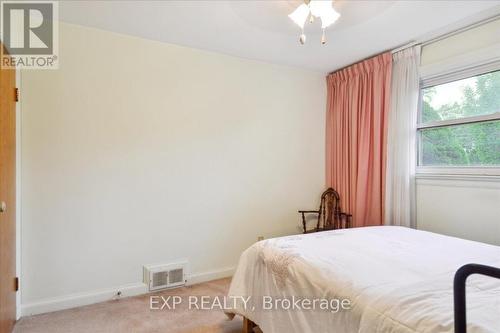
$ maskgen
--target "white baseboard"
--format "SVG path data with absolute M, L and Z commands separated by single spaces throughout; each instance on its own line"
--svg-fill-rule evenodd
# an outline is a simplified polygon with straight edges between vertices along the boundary
M 106 289 L 51 298 L 43 299 L 39 301 L 21 304 L 21 317 L 51 312 L 78 307 L 107 301 L 115 299 L 117 292 L 121 291 L 121 298 L 145 294 L 149 292 L 147 285 L 143 283 L 135 283 Z M 191 274 L 188 279 L 187 285 L 191 285 L 218 279 L 228 277 L 233 275 L 235 268 L 231 267 L 202 273 Z
M 207 272 L 202 273 L 192 274 L 188 277 L 187 285 L 192 285 L 200 283 L 214 280 L 228 277 L 233 276 L 233 275 L 235 271 L 235 267 L 226 267 L 228 268 L 224 268 Z
M 143 283 L 137 283 L 101 290 L 89 292 L 73 294 L 65 296 L 43 299 L 39 301 L 23 304 L 21 304 L 21 316 L 27 316 L 62 310 L 87 305 L 107 301 L 114 299 L 118 291 L 121 291 L 122 295 L 121 297 L 126 297 L 140 295 L 148 292 L 148 287 Z

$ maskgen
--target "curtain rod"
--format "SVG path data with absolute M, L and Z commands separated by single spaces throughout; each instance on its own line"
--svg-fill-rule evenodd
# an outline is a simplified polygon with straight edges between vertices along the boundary
M 343 69 L 362 62 L 376 56 L 390 51 L 393 54 L 403 50 L 420 44 L 423 46 L 431 44 L 439 41 L 444 39 L 475 28 L 486 24 L 495 20 L 500 19 L 500 14 L 496 14 L 496 15 L 465 26 L 454 30 L 444 34 L 425 40 L 414 40 L 390 50 L 386 50 L 382 52 L 375 54 L 371 55 L 360 60 L 333 71 L 327 74 L 332 74 Z

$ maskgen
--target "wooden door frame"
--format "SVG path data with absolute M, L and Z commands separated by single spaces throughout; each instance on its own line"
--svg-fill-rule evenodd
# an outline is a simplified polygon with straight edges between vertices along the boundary
M 13 139 L 14 150 L 6 148 L 7 156 L 13 156 L 13 179 L 7 178 L 6 182 L 14 192 L 13 194 L 10 189 L 3 193 L 1 200 L 7 201 L 7 209 L 5 212 L 8 222 L 13 224 L 13 236 L 12 243 L 14 254 L 12 261 L 13 268 L 12 285 L 14 295 L 9 294 L 13 301 L 14 311 L 11 318 L 14 320 L 13 325 L 19 319 L 20 311 L 20 301 L 19 284 L 20 262 L 20 222 L 19 201 L 20 169 L 20 147 L 18 143 L 20 142 L 20 108 L 17 97 L 17 89 L 19 82 L 19 73 L 18 69 L 14 68 L 4 74 L 0 73 L 0 76 L 6 75 L 6 79 L 13 92 L 8 92 L 2 98 L 10 101 L 13 105 L 9 103 L 5 114 L 2 114 L 7 123 L 11 123 L 14 127 L 13 131 L 8 131 L 8 136 L 13 135 L 9 140 Z M 7 52 L 0 40 L 0 46 L 2 52 Z M 8 111 L 13 111 L 14 113 L 9 116 Z M 8 273 L 7 280 L 10 279 L 10 273 Z M 8 124 L 4 129 L 10 128 Z M 8 216 L 13 217 L 12 222 Z M 5 218 L 2 222 L 6 222 Z M 15 328 L 12 325 L 11 329 Z M 13 86 L 10 86 L 11 82 Z
M 22 314 L 21 303 L 21 251 L 21 151 L 21 97 L 16 104 L 15 113 L 16 129 L 15 133 L 16 137 L 16 177 L 15 181 L 16 193 L 16 217 L 15 221 L 16 229 L 16 275 L 19 280 L 19 289 L 16 296 L 16 320 L 19 320 Z M 21 90 L 21 71 L 16 67 L 15 74 L 15 84 L 19 91 Z
M 16 320 L 19 320 L 23 314 L 22 312 L 21 301 L 22 290 L 21 285 L 22 276 L 21 263 L 21 255 L 22 251 L 21 244 L 21 227 L 22 223 L 21 216 L 21 161 L 22 152 L 21 141 L 21 120 L 22 98 L 21 96 L 15 107 L 16 116 L 15 114 L 16 128 L 15 134 L 16 136 L 16 178 L 15 182 L 16 190 L 16 217 L 15 222 L 16 228 L 16 239 L 15 243 L 16 249 L 16 257 L 15 261 L 16 265 L 16 276 L 18 277 L 20 286 L 16 296 Z M 15 84 L 18 89 L 21 90 L 22 81 L 22 77 L 20 69 L 16 67 L 15 72 Z M 2 43 L 0 39 L 0 47 L 2 47 Z

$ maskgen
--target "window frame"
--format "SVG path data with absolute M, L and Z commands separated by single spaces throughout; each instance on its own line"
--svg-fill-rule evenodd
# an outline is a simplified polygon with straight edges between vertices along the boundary
M 422 166 L 422 146 L 421 142 L 422 138 L 422 130 L 432 128 L 442 128 L 457 125 L 461 125 L 475 123 L 483 123 L 493 121 L 500 121 L 500 109 L 495 113 L 457 119 L 442 120 L 425 123 L 421 123 L 423 108 L 423 90 L 427 88 L 456 81 L 497 71 L 500 71 L 500 61 L 495 61 L 478 66 L 470 67 L 442 74 L 420 79 L 419 97 L 418 114 L 416 128 L 416 170 L 417 176 L 439 175 L 448 176 L 458 176 L 462 175 L 467 176 L 492 176 L 500 178 L 500 166 Z

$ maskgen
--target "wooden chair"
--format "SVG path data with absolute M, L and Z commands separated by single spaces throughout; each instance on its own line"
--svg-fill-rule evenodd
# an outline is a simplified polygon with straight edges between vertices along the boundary
M 350 228 L 352 221 L 352 214 L 342 213 L 340 206 L 340 195 L 332 188 L 328 188 L 322 195 L 319 210 L 298 211 L 302 216 L 302 221 L 304 233 L 308 233 L 328 230 Z M 316 228 L 307 230 L 306 225 L 306 214 L 318 214 Z

